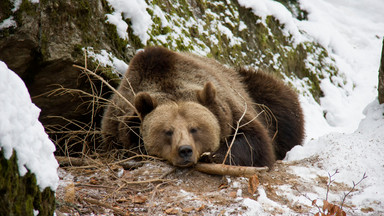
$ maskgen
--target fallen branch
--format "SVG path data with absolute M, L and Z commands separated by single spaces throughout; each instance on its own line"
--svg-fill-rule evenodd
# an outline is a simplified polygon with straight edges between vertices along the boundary
M 220 175 L 241 176 L 246 177 L 250 177 L 261 172 L 267 171 L 270 169 L 267 167 L 252 167 L 240 166 L 236 166 L 221 164 L 200 163 L 197 163 L 195 167 L 196 170 L 202 172 L 210 174 Z

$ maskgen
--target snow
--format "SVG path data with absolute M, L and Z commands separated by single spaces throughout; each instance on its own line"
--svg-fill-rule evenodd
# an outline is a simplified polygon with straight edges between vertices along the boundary
M 121 60 L 115 57 L 111 52 L 107 52 L 106 50 L 100 50 L 100 53 L 95 53 L 93 48 L 91 47 L 86 47 L 88 48 L 83 48 L 83 51 L 86 50 L 87 54 L 88 57 L 92 58 L 102 66 L 105 67 L 109 66 L 113 68 L 113 72 L 116 73 L 123 75 L 127 71 L 128 67 L 128 64 Z
M 359 181 L 365 172 L 368 178 L 363 181 L 360 186 L 364 189 L 358 194 L 353 196 L 354 205 L 362 206 L 366 203 L 373 203 L 381 200 L 384 196 L 384 159 L 381 154 L 384 150 L 384 105 L 379 105 L 377 100 L 372 101 L 365 110 L 366 117 L 361 122 L 357 130 L 353 134 L 339 133 L 330 133 L 315 140 L 311 140 L 303 146 L 297 146 L 288 153 L 286 159 L 288 161 L 300 160 L 311 157 L 318 157 L 318 162 L 314 163 L 312 169 L 318 172 L 325 171 L 331 173 L 338 169 L 340 171 L 335 177 L 336 181 L 348 184 Z M 298 168 L 293 170 L 297 175 L 305 177 L 307 174 Z M 384 203 L 377 207 L 384 211 Z M 315 179 L 315 176 L 310 177 Z
M 17 25 L 16 21 L 15 21 L 13 16 L 10 17 L 4 20 L 0 23 L 0 30 L 5 28 L 16 27 Z
M 128 39 L 127 29 L 128 25 L 123 19 L 131 19 L 132 25 L 133 33 L 140 38 L 141 41 L 145 46 L 149 36 L 147 32 L 153 22 L 152 23 L 151 17 L 146 10 L 148 6 L 145 1 L 139 0 L 122 1 L 120 0 L 108 0 L 109 5 L 115 10 L 112 14 L 107 14 L 107 22 L 111 23 L 116 25 L 119 36 L 124 39 Z
M 378 0 L 353 1 L 353 2 L 342 0 L 333 1 L 329 0 L 314 1 L 300 0 L 301 7 L 309 12 L 308 21 L 297 22 L 299 28 L 309 34 L 318 42 L 328 49 L 328 51 L 335 60 L 342 75 L 347 78 L 347 84 L 341 84 L 342 89 L 336 86 L 331 86 L 327 79 L 323 79 L 322 86 L 325 96 L 321 101 L 322 107 L 327 114 L 327 119 L 332 126 L 340 127 L 345 132 L 353 132 L 357 127 L 360 121 L 364 117 L 361 110 L 377 96 L 376 89 L 382 38 L 384 34 L 384 4 Z
M 36 175 L 37 183 L 41 191 L 48 187 L 55 191 L 59 181 L 57 173 L 58 164 L 54 156 L 55 147 L 44 130 L 43 126 L 38 120 L 40 109 L 32 103 L 27 88 L 23 82 L 13 71 L 9 70 L 4 62 L 0 61 L 0 124 L 0 147 L 4 154 L 4 158 L 9 159 L 12 155 L 14 149 L 16 152 L 18 161 L 19 173 L 22 177 L 27 173 L 27 169 Z
M 107 18 L 106 22 L 112 24 L 116 26 L 116 29 L 119 36 L 121 38 L 128 40 L 128 35 L 127 30 L 128 28 L 128 24 L 124 21 L 120 12 L 114 12 L 111 14 L 106 14 Z
M 320 99 L 320 105 L 309 95 L 304 91 L 308 88 L 304 81 L 286 77 L 286 81 L 293 83 L 298 90 L 304 94 L 299 97 L 305 113 L 307 137 L 304 146 L 297 146 L 288 153 L 284 161 L 289 162 L 301 161 L 302 165 L 292 166 L 290 171 L 308 182 L 316 182 L 317 176 L 326 176 L 338 169 L 339 173 L 334 177 L 335 182 L 339 182 L 352 186 L 352 182 L 358 182 L 366 172 L 367 177 L 359 184 L 358 191 L 353 193 L 348 199 L 357 208 L 352 208 L 351 215 L 371 215 L 363 212 L 359 209 L 370 207 L 374 209 L 373 215 L 384 212 L 384 159 L 382 155 L 384 148 L 384 105 L 379 105 L 377 98 L 377 81 L 381 50 L 381 45 L 384 33 L 384 5 L 381 0 L 350 1 L 344 0 L 320 0 L 316 1 L 300 0 L 300 6 L 308 12 L 308 20 L 301 21 L 294 18 L 280 3 L 269 0 L 256 1 L 246 0 L 240 0 L 239 4 L 252 9 L 254 13 L 265 19 L 266 16 L 272 15 L 285 25 L 285 31 L 301 40 L 316 41 L 326 48 L 331 58 L 335 59 L 339 72 L 338 76 L 331 79 L 327 75 L 320 83 L 325 96 Z M 245 199 L 243 204 L 248 206 L 248 215 L 257 213 L 263 215 L 266 208 L 261 209 L 254 201 Z M 325 195 L 324 189 L 314 186 L 313 191 L 310 195 L 314 200 Z M 288 189 L 283 189 L 291 200 L 298 198 Z M 335 194 L 330 194 L 330 200 L 336 200 L 341 198 Z M 265 202 L 266 197 L 261 196 L 256 202 Z M 304 161 L 315 158 L 315 162 L 308 164 Z

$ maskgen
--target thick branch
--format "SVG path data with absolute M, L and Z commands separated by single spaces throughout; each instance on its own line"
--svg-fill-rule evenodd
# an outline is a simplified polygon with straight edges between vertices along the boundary
M 195 167 L 196 170 L 202 172 L 210 174 L 220 175 L 241 176 L 246 177 L 250 177 L 261 172 L 268 171 L 268 167 L 254 167 L 238 166 L 234 166 L 222 164 L 199 163 L 198 163 Z

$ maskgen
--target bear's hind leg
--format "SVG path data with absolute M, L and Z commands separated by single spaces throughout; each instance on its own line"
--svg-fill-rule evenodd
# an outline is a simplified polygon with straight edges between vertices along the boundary
M 264 125 L 268 128 L 270 137 L 275 137 L 273 141 L 277 159 L 283 159 L 285 156 L 287 151 L 291 150 L 294 146 L 302 144 L 304 137 L 304 118 L 297 94 L 288 86 L 282 81 L 264 72 L 249 70 L 243 68 L 238 70 L 238 71 L 241 76 L 242 81 L 245 86 L 247 91 L 256 104 L 268 107 L 268 108 L 273 114 L 269 122 L 264 122 Z

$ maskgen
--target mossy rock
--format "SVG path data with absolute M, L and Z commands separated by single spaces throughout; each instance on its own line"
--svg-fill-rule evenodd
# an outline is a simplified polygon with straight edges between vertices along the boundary
M 21 215 L 34 215 L 34 210 L 38 210 L 40 215 L 44 216 L 53 215 L 55 208 L 55 192 L 48 187 L 41 191 L 36 183 L 36 179 L 35 175 L 29 171 L 23 176 L 19 175 L 17 160 L 17 155 L 15 151 L 9 160 L 5 159 L 2 149 L 0 153 L 0 215 L 14 216 Z

